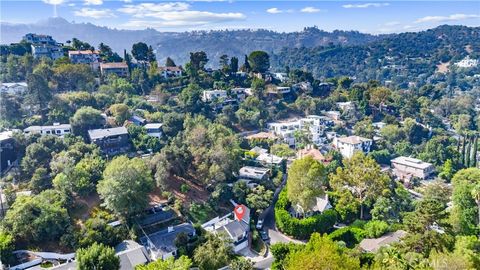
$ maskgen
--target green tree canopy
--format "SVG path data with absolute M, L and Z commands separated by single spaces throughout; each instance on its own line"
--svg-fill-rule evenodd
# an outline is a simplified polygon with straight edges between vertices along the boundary
M 249 63 L 252 70 L 252 71 L 256 72 L 265 73 L 270 67 L 270 62 L 268 53 L 267 53 L 263 51 L 252 51 L 248 57 L 248 63 Z
M 76 253 L 76 261 L 78 270 L 116 270 L 120 269 L 120 259 L 116 256 L 113 248 L 106 246 L 102 244 L 95 243 L 87 248 L 80 248 Z
M 70 119 L 70 123 L 72 127 L 72 132 L 76 135 L 81 136 L 85 139 L 89 138 L 88 137 L 88 130 L 102 128 L 105 122 L 105 120 L 101 114 L 101 112 L 91 107 L 82 107 L 75 112 L 74 116 Z

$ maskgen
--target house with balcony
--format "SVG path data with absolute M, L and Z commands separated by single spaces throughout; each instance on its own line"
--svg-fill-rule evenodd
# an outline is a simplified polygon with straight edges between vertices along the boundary
M 100 69 L 101 75 L 106 77 L 110 74 L 114 74 L 118 76 L 119 77 L 127 77 L 129 73 L 129 69 L 127 63 L 123 62 L 113 62 L 109 63 L 100 63 Z
M 32 54 L 34 58 L 48 58 L 54 60 L 58 59 L 64 56 L 64 53 L 62 47 L 58 45 L 42 44 L 32 44 L 31 46 L 32 50 Z
M 324 132 L 327 127 L 333 126 L 333 121 L 332 121 L 325 117 L 314 115 L 307 115 L 309 116 L 299 119 L 293 119 L 285 121 L 276 122 L 267 124 L 269 131 L 279 137 L 283 139 L 286 144 L 293 147 L 296 145 L 295 133 L 298 131 L 305 132 L 314 145 L 319 145 L 325 142 Z
M 50 135 L 63 136 L 72 132 L 70 124 L 66 124 L 54 123 L 53 125 L 43 126 L 32 126 L 28 127 L 23 130 L 25 134 L 31 134 Z
M 181 66 L 172 66 L 174 67 L 168 66 L 162 66 L 160 67 L 159 68 L 159 73 L 162 77 L 166 79 L 171 78 L 181 77 L 183 74 L 183 70 Z
M 90 142 L 96 144 L 101 150 L 103 154 L 111 156 L 125 153 L 130 150 L 130 142 L 128 132 L 126 127 L 121 127 L 89 130 L 88 133 Z
M 407 180 L 409 181 L 412 177 L 418 178 L 423 180 L 428 178 L 434 173 L 435 169 L 432 163 L 424 162 L 422 160 L 405 156 L 401 156 L 391 160 L 391 164 L 393 168 L 393 173 L 398 179 Z
M 73 64 L 84 64 L 89 65 L 92 69 L 96 70 L 99 68 L 100 64 L 100 55 L 98 51 L 86 50 L 73 50 L 75 51 L 70 51 L 68 52 L 68 56 L 70 60 Z
M 225 90 L 204 90 L 202 96 L 202 101 L 205 102 L 209 102 L 217 100 L 223 100 L 227 99 L 227 91 Z
M 357 152 L 369 153 L 373 142 L 371 139 L 365 138 L 358 136 L 350 136 L 348 137 L 335 137 L 333 141 L 333 146 L 341 153 L 344 158 L 350 158 Z

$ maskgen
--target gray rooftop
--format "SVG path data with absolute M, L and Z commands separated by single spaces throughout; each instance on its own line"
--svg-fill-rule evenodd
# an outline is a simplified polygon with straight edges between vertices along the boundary
M 135 266 L 140 265 L 146 264 L 148 262 L 148 258 L 147 253 L 144 247 L 136 242 L 131 240 L 126 240 L 121 243 L 115 247 L 116 254 L 120 260 L 120 270 L 128 270 L 135 269 Z
M 162 230 L 155 233 L 151 234 L 146 237 L 142 237 L 140 240 L 144 245 L 148 246 L 155 251 L 165 254 L 170 253 L 176 250 L 177 248 L 175 245 L 175 240 L 178 234 L 182 233 L 186 233 L 188 235 L 195 235 L 195 230 L 191 223 L 184 223 L 179 225 L 174 226 L 169 229 Z
M 124 135 L 128 134 L 127 128 L 123 127 L 110 128 L 106 129 L 99 129 L 89 130 L 88 133 L 91 140 L 101 139 L 104 138 L 112 136 Z

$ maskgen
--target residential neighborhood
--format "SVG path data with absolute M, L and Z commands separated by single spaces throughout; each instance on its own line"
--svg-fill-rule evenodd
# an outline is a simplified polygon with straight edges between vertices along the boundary
M 125 1 L 95 13 L 98 19 L 116 20 L 119 13 L 132 14 L 131 29 L 115 29 L 125 40 L 120 51 L 107 33 L 101 43 L 87 36 L 26 27 L 16 42 L 1 44 L 0 159 L 0 269 L 25 270 L 59 269 L 100 270 L 193 270 L 230 270 L 427 269 L 480 269 L 480 152 L 478 148 L 480 133 L 479 27 L 445 25 L 406 33 L 363 34 L 357 31 L 324 31 L 314 27 L 286 36 L 276 30 L 226 30 L 188 31 L 196 41 L 185 58 L 162 55 L 171 45 L 163 41 L 175 37 L 179 47 L 184 45 L 179 31 L 151 37 L 158 25 L 168 28 L 180 24 L 164 14 L 178 14 L 194 27 L 213 16 L 217 23 L 227 22 L 229 17 L 247 18 L 234 13 L 213 13 L 191 10 L 197 2 L 143 3 Z M 62 2 L 42 1 L 57 12 L 73 6 L 76 13 L 113 4 L 106 1 Z M 327 12 L 312 6 L 288 8 L 291 1 L 284 2 L 286 8 L 267 8 L 268 16 Z M 207 53 L 205 37 L 214 33 L 219 44 L 225 34 L 239 35 L 228 48 L 218 45 L 215 53 Z M 342 10 L 380 9 L 397 3 L 358 3 L 339 6 Z M 249 39 L 254 49 L 238 54 L 243 40 L 261 31 L 263 38 Z M 263 37 L 276 42 L 287 37 L 289 46 L 274 50 L 264 44 Z M 152 17 L 159 19 L 146 30 L 137 30 L 137 24 Z M 303 63 L 302 58 L 333 61 L 336 65 Z M 63 23 L 73 25 L 97 29 L 93 23 Z M 434 17 L 422 21 L 457 21 Z M 413 81 L 410 71 L 414 69 L 420 80 Z M 357 67 L 376 71 L 366 74 Z M 105 25 L 102 32 L 114 31 Z M 207 0 L 205 6 L 219 4 Z M 347 48 L 341 58 L 337 54 Z

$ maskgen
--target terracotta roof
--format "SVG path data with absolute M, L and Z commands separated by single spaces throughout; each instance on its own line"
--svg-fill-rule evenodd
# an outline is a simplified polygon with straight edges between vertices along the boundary
M 128 68 L 128 65 L 124 62 L 113 62 L 109 63 L 101 63 L 100 66 L 102 69 L 107 68 Z
M 322 153 L 317 149 L 313 148 L 309 149 L 302 149 L 297 152 L 297 157 L 299 158 L 303 158 L 309 156 L 318 161 L 322 162 L 326 161 L 326 159 Z

